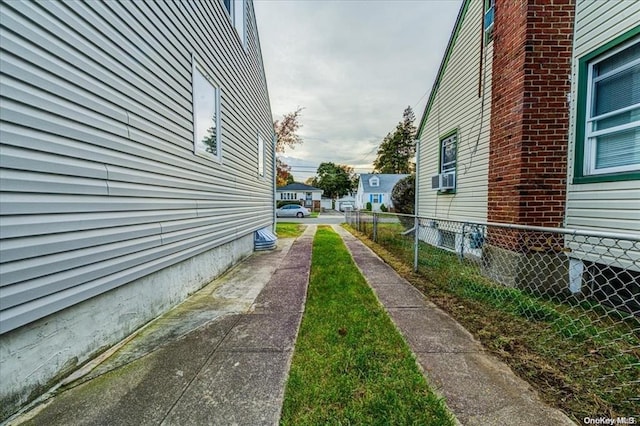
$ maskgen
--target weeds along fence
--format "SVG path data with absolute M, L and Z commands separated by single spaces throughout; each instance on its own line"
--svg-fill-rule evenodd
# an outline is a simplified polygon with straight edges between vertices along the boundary
M 346 214 L 348 224 L 401 259 L 421 274 L 430 276 L 441 289 L 460 298 L 482 303 L 504 313 L 506 321 L 514 317 L 523 318 L 532 324 L 532 333 L 544 328 L 543 333 L 536 337 L 536 350 L 556 359 L 568 373 L 565 379 L 588 384 L 601 400 L 592 413 L 627 415 L 638 415 L 640 404 L 640 237 L 636 235 L 623 235 L 564 229 L 532 227 L 493 223 L 461 222 L 392 214 L 355 211 Z

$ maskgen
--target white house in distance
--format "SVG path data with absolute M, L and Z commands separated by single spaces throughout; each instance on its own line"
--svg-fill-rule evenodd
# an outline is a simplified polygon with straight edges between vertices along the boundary
M 408 176 L 408 174 L 361 174 L 355 198 L 355 205 L 356 209 L 366 209 L 367 203 L 371 203 L 372 211 L 380 211 L 380 207 L 384 204 L 387 209 L 392 209 L 393 205 L 391 198 L 391 192 L 398 181 Z
M 255 232 L 274 225 L 274 140 L 272 119 L 252 0 L 177 2 L 66 2 L 50 0 L 40 3 L 21 1 L 0 3 L 1 52 L 0 179 L 0 283 L 0 422 L 71 371 L 184 299 L 253 251 Z
M 320 211 L 321 207 L 321 202 L 323 190 L 312 186 L 301 183 L 293 182 L 293 183 L 280 187 L 276 189 L 277 194 L 275 198 L 279 201 L 297 201 L 301 203 L 301 205 L 314 211 Z

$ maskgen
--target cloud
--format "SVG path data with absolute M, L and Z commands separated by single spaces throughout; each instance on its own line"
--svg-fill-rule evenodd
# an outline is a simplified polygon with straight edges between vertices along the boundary
M 254 0 L 273 114 L 276 119 L 300 106 L 305 108 L 301 116 L 303 144 L 286 153 L 290 160 L 308 168 L 326 161 L 366 168 L 371 166 L 377 147 L 387 133 L 393 131 L 407 105 L 412 106 L 419 121 L 438 69 L 462 1 L 412 0 L 381 1 Z M 300 181 L 299 173 L 294 166 L 294 176 Z

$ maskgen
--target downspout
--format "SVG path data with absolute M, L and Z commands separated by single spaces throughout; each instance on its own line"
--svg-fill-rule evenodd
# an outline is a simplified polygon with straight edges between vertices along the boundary
M 420 173 L 419 175 L 420 166 L 420 139 L 416 139 L 416 171 L 414 191 L 415 202 L 414 207 L 414 272 L 418 271 L 419 240 L 418 236 L 419 232 L 418 205 L 419 207 L 419 181 Z
M 277 168 L 276 152 L 275 148 L 277 143 L 277 136 L 274 132 L 272 139 L 273 142 L 272 147 L 273 147 L 272 154 L 272 165 L 273 163 L 272 172 L 272 183 L 273 187 L 272 196 L 273 196 L 272 201 L 272 210 L 273 218 L 272 216 L 273 229 L 274 235 L 276 231 L 276 223 L 277 219 L 276 212 L 276 196 Z

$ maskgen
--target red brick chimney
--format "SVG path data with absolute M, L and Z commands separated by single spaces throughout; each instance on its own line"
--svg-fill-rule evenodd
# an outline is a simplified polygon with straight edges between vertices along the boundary
M 562 226 L 565 208 L 567 152 L 568 145 L 570 80 L 574 16 L 574 0 L 496 0 L 494 12 L 492 96 L 488 196 L 488 221 L 553 227 Z

